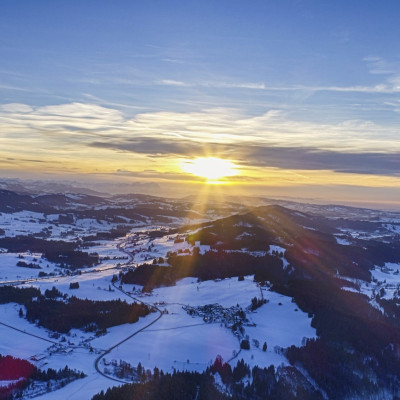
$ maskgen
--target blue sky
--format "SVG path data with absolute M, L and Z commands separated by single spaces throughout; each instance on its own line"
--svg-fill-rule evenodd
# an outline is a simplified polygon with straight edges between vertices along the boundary
M 217 142 L 222 146 L 220 157 L 234 156 L 234 161 L 255 168 L 261 166 L 284 169 L 276 160 L 268 164 L 272 147 L 278 152 L 291 147 L 287 155 L 298 149 L 292 169 L 325 170 L 346 173 L 376 174 L 398 179 L 382 185 L 391 187 L 399 185 L 396 157 L 400 154 L 398 129 L 400 108 L 400 48 L 398 19 L 400 2 L 396 1 L 241 1 L 38 1 L 0 0 L 0 102 L 3 107 L 0 118 L 6 153 L 11 160 L 21 136 L 4 133 L 30 129 L 27 139 L 34 147 L 43 148 L 39 132 L 45 125 L 55 127 L 54 114 L 58 116 L 58 144 L 73 143 L 74 131 L 85 132 L 92 112 L 115 116 L 110 120 L 104 118 L 99 125 L 114 128 L 107 138 L 94 138 L 92 142 L 82 137 L 82 145 L 117 151 L 135 152 L 128 140 L 147 144 L 138 154 L 154 159 L 149 142 L 162 147 L 165 134 L 183 138 L 187 149 L 193 139 L 193 147 Z M 266 142 L 259 152 L 253 149 L 240 157 L 232 146 L 237 146 L 244 134 L 248 139 L 246 146 L 261 140 Z M 215 122 L 213 126 L 201 126 L 198 131 L 187 123 L 184 127 L 171 123 L 190 117 L 196 127 L 210 115 Z M 338 152 L 339 159 L 346 164 L 346 154 L 357 154 L 359 163 L 340 168 L 332 162 Z M 363 156 L 374 151 L 380 152 L 376 168 L 362 169 L 371 163 L 371 156 Z M 131 123 L 143 128 L 140 135 L 133 129 L 129 138 L 121 133 Z M 229 118 L 236 123 L 236 130 L 222 140 Z M 163 157 L 185 156 L 184 151 L 175 151 L 180 143 L 170 153 L 162 151 Z M 31 116 L 23 127 L 16 123 L 22 114 Z M 7 175 L 13 170 L 12 165 L 0 166 Z M 70 123 L 72 103 L 75 118 L 82 118 Z M 256 138 L 249 133 L 249 129 L 257 129 Z M 268 159 L 262 161 L 254 154 L 262 154 Z M 47 163 L 46 151 L 39 161 Z M 157 121 L 156 134 L 151 123 Z M 64 158 L 72 159 L 72 150 Z M 244 120 L 247 128 L 240 132 Z M 134 166 L 133 171 L 138 172 L 141 166 Z M 318 160 L 311 157 L 317 150 Z M 60 121 L 62 114 L 67 121 Z
M 124 106 L 138 106 L 150 110 L 166 109 L 171 110 L 200 107 L 204 105 L 240 106 L 253 113 L 269 107 L 294 105 L 292 112 L 298 114 L 297 107 L 306 108 L 312 119 L 321 118 L 320 105 L 336 106 L 344 117 L 361 117 L 371 112 L 374 120 L 387 122 L 397 117 L 389 106 L 378 112 L 372 108 L 371 102 L 380 104 L 386 96 L 321 90 L 310 93 L 312 88 L 351 87 L 369 87 L 387 83 L 387 79 L 399 72 L 400 54 L 398 19 L 400 4 L 396 1 L 337 1 L 333 2 L 311 1 L 112 1 L 3 1 L 0 14 L 1 84 L 1 98 L 7 102 L 28 102 L 33 105 L 56 104 L 65 101 L 88 101 L 90 95 L 108 102 L 120 103 Z M 324 119 L 340 118 L 327 110 Z M 32 91 L 33 93 L 4 88 L 4 86 Z M 358 110 L 355 106 L 361 99 L 364 104 Z

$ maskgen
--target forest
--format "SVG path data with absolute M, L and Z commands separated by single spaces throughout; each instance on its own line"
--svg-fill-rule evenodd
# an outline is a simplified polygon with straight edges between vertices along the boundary
M 77 242 L 72 242 L 40 239 L 31 235 L 0 238 L 0 247 L 6 248 L 10 252 L 17 253 L 29 251 L 36 253 L 42 253 L 44 258 L 45 258 L 49 261 L 60 264 L 65 268 L 69 268 L 73 270 L 78 268 L 89 267 L 98 264 L 98 255 L 94 254 L 90 254 L 78 250 L 81 245 Z
M 153 372 L 149 370 L 142 372 L 140 382 L 111 388 L 92 397 L 92 400 L 186 400 L 190 399 L 205 400 L 295 400 L 323 400 L 322 394 L 316 390 L 292 367 L 280 367 L 278 371 L 272 366 L 265 368 L 255 367 L 251 369 L 243 360 L 238 361 L 234 368 L 224 362 L 219 355 L 212 366 L 202 373 L 194 372 L 179 372 L 174 370 L 172 374 L 163 372 L 155 368 Z M 215 385 L 216 374 L 218 373 L 226 389 L 225 394 L 218 390 Z
M 203 254 L 196 252 L 192 255 L 179 255 L 173 252 L 167 260 L 171 267 L 166 267 L 155 265 L 141 265 L 123 275 L 122 282 L 142 285 L 144 291 L 149 291 L 156 287 L 172 285 L 179 279 L 186 277 L 196 277 L 200 280 L 222 279 L 237 276 L 251 275 L 256 274 L 256 280 L 263 281 L 269 280 L 282 282 L 286 280 L 286 274 L 282 268 L 282 260 L 276 257 L 268 255 L 261 257 L 257 257 L 247 253 L 230 253 L 223 251 L 210 251 Z
M 366 398 L 371 393 L 379 396 L 388 391 L 393 395 L 395 387 L 399 387 L 400 379 L 400 324 L 398 318 L 398 299 L 390 300 L 383 299 L 384 293 L 378 293 L 377 301 L 386 311 L 385 315 L 371 305 L 367 296 L 350 290 L 356 283 L 342 279 L 336 275 L 335 258 L 326 248 L 317 256 L 300 252 L 293 246 L 285 255 L 290 262 L 290 266 L 283 270 L 280 258 L 267 255 L 257 257 L 247 253 L 219 251 L 210 251 L 203 254 L 196 252 L 191 255 L 170 254 L 168 262 L 172 267 L 164 267 L 155 265 L 139 267 L 123 276 L 123 282 L 143 285 L 143 290 L 150 290 L 157 286 L 174 284 L 176 280 L 186 276 L 193 276 L 202 280 L 254 274 L 254 280 L 263 284 L 269 280 L 272 290 L 293 298 L 300 309 L 312 317 L 311 323 L 320 338 L 316 341 L 308 341 L 305 346 L 298 348 L 293 346 L 284 352 L 292 365 L 303 368 L 328 395 L 329 399 L 342 399 L 345 393 L 361 393 L 364 389 Z M 351 270 L 347 250 L 336 257 L 336 262 L 346 270 Z M 370 276 L 368 267 L 353 267 L 353 276 L 363 277 L 369 282 Z M 293 369 L 289 375 L 296 374 Z
M 21 288 L 16 287 L 12 286 L 0 286 L 0 304 L 4 304 L 8 303 L 13 302 L 20 304 L 24 304 L 31 300 L 33 297 L 37 297 L 41 295 L 41 293 L 39 289 L 33 287 Z
M 84 329 L 88 331 L 100 332 L 112 326 L 137 322 L 139 318 L 147 315 L 153 310 L 142 303 L 137 303 L 129 304 L 122 300 L 100 301 L 84 300 L 72 296 L 66 301 L 53 299 L 42 296 L 37 299 L 28 301 L 25 305 L 26 309 L 26 317 L 31 323 L 36 322 L 47 329 L 61 333 L 67 333 L 71 328 Z

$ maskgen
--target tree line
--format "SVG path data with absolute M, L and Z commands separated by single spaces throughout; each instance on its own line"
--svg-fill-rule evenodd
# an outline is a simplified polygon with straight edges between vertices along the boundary
M 67 301 L 41 296 L 39 298 L 25 302 L 26 312 L 26 317 L 31 323 L 36 322 L 47 329 L 61 333 L 67 333 L 71 329 L 85 329 L 88 331 L 103 331 L 109 327 L 129 323 L 137 322 L 140 317 L 144 317 L 154 310 L 142 303 L 136 303 L 129 304 L 124 301 L 119 300 L 101 301 L 84 300 L 72 296 Z

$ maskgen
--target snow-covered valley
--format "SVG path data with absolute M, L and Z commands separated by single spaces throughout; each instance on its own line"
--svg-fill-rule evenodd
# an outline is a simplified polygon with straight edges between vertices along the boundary
M 0 290 L 33 288 L 40 294 L 25 300 L 3 298 L 0 302 L 0 354 L 26 360 L 40 370 L 69 368 L 82 374 L 60 385 L 55 381 L 46 387 L 38 381 L 31 382 L 22 392 L 23 398 L 66 399 L 89 399 L 100 391 L 124 383 L 141 381 L 138 371 L 160 370 L 164 372 L 187 371 L 203 373 L 212 369 L 217 358 L 234 368 L 241 359 L 250 369 L 274 366 L 277 376 L 295 382 L 310 391 L 320 390 L 322 398 L 327 398 L 325 389 L 316 382 L 313 373 L 298 365 L 295 379 L 289 373 L 295 364 L 290 349 L 305 349 L 323 338 L 326 322 L 320 323 L 319 305 L 315 306 L 312 292 L 320 285 L 325 286 L 317 302 L 330 302 L 333 296 L 358 296 L 355 303 L 376 310 L 376 318 L 395 319 L 400 295 L 400 259 L 394 246 L 400 224 L 393 214 L 380 223 L 340 221 L 331 217 L 325 220 L 317 214 L 310 216 L 301 212 L 272 206 L 238 216 L 223 216 L 207 223 L 175 217 L 166 222 L 152 212 L 140 221 L 126 218 L 108 213 L 106 218 L 83 218 L 70 209 L 62 213 L 29 211 L 1 212 L 0 217 Z M 98 307 L 121 300 L 126 307 L 142 304 L 147 313 L 130 323 L 110 323 L 104 327 L 95 322 L 57 329 L 42 316 L 32 318 L 32 310 L 39 307 L 66 307 L 80 301 L 87 301 Z M 359 255 L 355 249 L 364 246 L 366 250 L 371 243 L 376 262 L 360 268 L 369 256 Z M 219 388 L 229 394 L 231 389 L 214 373 L 215 382 Z M 18 380 L 0 379 L 0 387 L 17 384 Z M 302 286 L 311 285 L 309 290 L 302 294 Z M 98 318 L 106 314 L 114 311 L 100 311 Z

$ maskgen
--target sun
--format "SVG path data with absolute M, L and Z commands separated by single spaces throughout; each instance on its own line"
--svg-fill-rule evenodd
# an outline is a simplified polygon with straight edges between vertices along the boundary
M 218 181 L 222 178 L 229 176 L 233 176 L 238 174 L 237 166 L 233 162 L 219 158 L 213 157 L 206 157 L 202 158 L 198 158 L 191 160 L 183 162 L 181 166 L 182 170 L 188 173 L 201 177 L 206 178 L 208 183 L 222 183 Z

